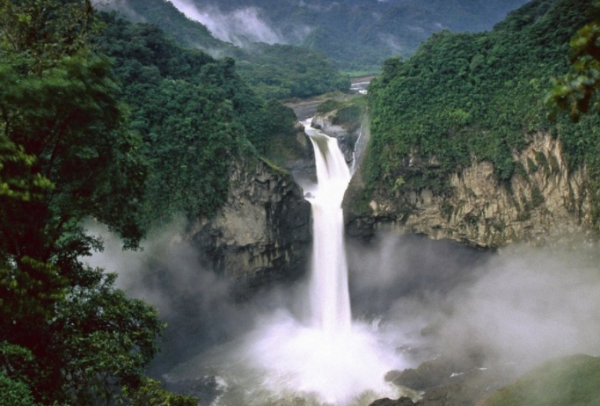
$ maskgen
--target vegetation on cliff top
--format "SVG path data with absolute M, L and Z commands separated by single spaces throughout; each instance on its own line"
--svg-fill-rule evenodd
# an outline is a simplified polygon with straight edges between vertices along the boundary
M 231 163 L 241 154 L 265 154 L 271 139 L 294 133 L 295 120 L 291 110 L 275 101 L 267 103 L 252 91 L 237 73 L 235 61 L 230 58 L 216 60 L 203 52 L 183 48 L 170 39 L 157 27 L 147 24 L 132 24 L 112 14 L 101 14 L 106 26 L 94 43 L 95 49 L 111 57 L 114 64 L 114 71 L 122 89 L 121 99 L 130 107 L 130 128 L 141 136 L 142 142 L 140 149 L 148 164 L 148 178 L 146 182 L 146 195 L 142 202 L 141 222 L 145 224 L 166 222 L 176 214 L 185 214 L 187 218 L 210 217 L 226 199 Z
M 296 46 L 260 43 L 248 43 L 245 48 L 240 48 L 230 43 L 214 38 L 205 26 L 198 22 L 189 19 L 169 2 L 164 0 L 124 0 L 115 2 L 112 6 L 132 21 L 152 23 L 163 30 L 180 44 L 191 49 L 201 49 L 208 53 L 222 57 L 227 56 L 237 60 L 238 72 L 242 78 L 257 94 L 266 99 L 274 98 L 279 99 L 312 97 L 320 94 L 339 90 L 344 91 L 350 87 L 348 78 L 340 74 L 324 53 Z
M 563 114 L 554 122 L 548 119 L 544 99 L 551 85 L 550 78 L 563 75 L 568 71 L 569 42 L 577 29 L 594 18 L 596 11 L 587 0 L 534 0 L 511 14 L 491 32 L 476 34 L 455 34 L 445 31 L 435 34 L 421 46 L 413 57 L 405 61 L 395 58 L 385 61 L 382 74 L 373 81 L 369 89 L 372 138 L 366 161 L 365 173 L 372 187 L 400 188 L 405 191 L 428 188 L 442 194 L 446 190 L 449 174 L 470 165 L 473 159 L 492 161 L 497 177 L 501 182 L 510 179 L 516 169 L 512 154 L 526 146 L 530 135 L 538 131 L 549 131 L 562 141 L 566 158 L 571 168 L 586 163 L 592 180 L 600 176 L 600 128 L 598 116 L 585 116 L 576 124 Z M 436 164 L 418 165 L 418 161 Z

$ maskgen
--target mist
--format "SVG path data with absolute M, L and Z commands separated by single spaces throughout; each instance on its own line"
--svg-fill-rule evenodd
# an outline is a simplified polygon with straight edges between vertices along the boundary
M 300 287 L 294 286 L 284 289 L 274 289 L 258 294 L 251 300 L 240 301 L 236 294 L 236 284 L 226 276 L 215 272 L 202 261 L 202 253 L 185 238 L 185 222 L 177 221 L 169 225 L 151 232 L 141 244 L 141 249 L 137 251 L 124 251 L 119 237 L 111 233 L 102 225 L 95 223 L 87 223 L 88 234 L 101 237 L 104 244 L 104 250 L 82 260 L 90 264 L 118 274 L 116 287 L 125 291 L 130 297 L 142 299 L 158 309 L 159 318 L 168 325 L 162 337 L 161 352 L 152 364 L 151 373 L 158 378 L 179 363 L 184 362 L 216 345 L 224 343 L 251 331 L 261 318 L 277 309 L 285 308 L 292 312 Z
M 473 249 L 448 241 L 432 241 L 419 236 L 380 235 L 376 242 L 367 247 L 356 245 L 349 249 L 349 258 L 354 312 L 356 316 L 368 318 L 379 315 L 389 334 L 404 335 L 412 345 L 428 348 L 430 356 L 445 355 L 460 357 L 476 353 L 484 356 L 488 363 L 516 365 L 518 371 L 523 372 L 551 358 L 578 353 L 600 355 L 600 313 L 596 312 L 600 304 L 600 272 L 597 267 L 600 258 L 592 249 L 538 248 L 515 246 L 498 253 Z
M 269 44 L 282 43 L 287 43 L 284 37 L 267 23 L 260 15 L 260 10 L 253 7 L 244 7 L 228 13 L 224 13 L 214 6 L 199 7 L 190 1 L 182 0 L 169 0 L 175 7 L 190 19 L 200 22 L 210 30 L 213 36 L 223 41 L 232 43 L 238 46 L 243 46 L 252 42 L 261 42 Z
M 298 385 L 315 382 L 314 390 L 335 391 L 336 396 L 349 390 L 345 385 L 337 387 L 324 376 L 311 382 L 326 357 L 338 357 L 341 375 L 356 358 L 346 355 L 355 352 L 364 353 L 363 342 L 378 341 L 375 361 L 391 369 L 415 368 L 422 362 L 441 356 L 464 358 L 477 354 L 483 367 L 511 365 L 514 378 L 548 359 L 582 352 L 596 357 L 600 352 L 600 273 L 597 268 L 600 257 L 592 250 L 575 251 L 571 249 L 514 247 L 499 252 L 470 248 L 452 241 L 434 241 L 422 236 L 381 233 L 369 244 L 349 240 L 347 246 L 353 319 L 363 341 L 338 343 L 333 347 L 320 348 L 322 340 L 302 323 L 306 304 L 307 286 L 304 281 L 263 291 L 248 300 L 240 301 L 232 294 L 234 283 L 203 264 L 201 253 L 185 239 L 181 222 L 151 233 L 138 252 L 122 251 L 120 239 L 94 224 L 89 227 L 91 234 L 102 235 L 106 250 L 89 258 L 90 264 L 118 272 L 117 284 L 131 296 L 144 299 L 158 308 L 160 319 L 169 323 L 162 342 L 163 350 L 151 367 L 150 374 L 167 381 L 176 388 L 201 397 L 207 389 L 197 390 L 200 381 L 209 379 L 211 396 L 224 396 L 227 402 L 239 403 L 240 389 L 224 389 L 217 384 L 221 376 L 244 387 L 254 387 L 256 399 L 275 395 L 278 384 L 289 391 L 290 377 L 284 384 L 275 375 L 255 372 L 289 368 L 289 362 L 299 362 L 301 377 Z M 306 353 L 314 353 L 314 357 L 291 360 L 288 356 L 298 351 Z M 297 396 L 292 393 L 280 392 L 279 396 Z M 412 352 L 404 357 L 404 348 L 410 348 Z

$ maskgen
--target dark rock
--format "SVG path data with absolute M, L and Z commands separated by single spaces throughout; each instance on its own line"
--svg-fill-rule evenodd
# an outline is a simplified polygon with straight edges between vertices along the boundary
M 452 378 L 464 375 L 468 371 L 481 367 L 479 357 L 473 356 L 462 358 L 455 358 L 440 356 L 433 360 L 424 362 L 416 369 L 408 369 L 401 371 L 391 371 L 386 374 L 386 380 L 390 381 L 397 385 L 406 387 L 417 390 L 425 390 L 452 382 Z
M 415 406 L 415 404 L 410 398 L 406 397 L 401 397 L 400 399 L 394 400 L 387 398 L 380 399 L 376 400 L 369 405 L 370 406 Z
M 304 273 L 311 241 L 310 220 L 310 205 L 303 197 L 302 191 L 289 173 L 277 169 L 257 159 L 255 162 L 237 163 L 231 174 L 229 195 L 226 203 L 213 219 L 200 219 L 192 229 L 192 240 L 202 254 L 204 263 L 235 281 L 236 290 L 240 296 L 250 296 L 256 289 L 284 280 L 294 280 Z

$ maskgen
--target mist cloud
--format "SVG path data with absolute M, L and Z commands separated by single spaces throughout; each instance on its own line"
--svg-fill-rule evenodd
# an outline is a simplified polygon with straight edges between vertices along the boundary
M 239 9 L 229 13 L 224 13 L 214 6 L 209 6 L 201 8 L 186 0 L 168 0 L 178 9 L 190 19 L 197 21 L 203 24 L 211 31 L 212 35 L 221 40 L 242 46 L 250 42 L 262 42 L 270 44 L 279 43 L 286 43 L 285 39 L 274 29 L 260 17 L 259 9 L 252 7 L 247 7 Z
M 472 250 L 451 242 L 437 242 L 413 236 L 390 236 L 381 236 L 377 243 L 367 248 L 353 247 L 349 250 L 349 261 L 352 265 L 352 276 L 355 307 L 365 317 L 380 313 L 391 334 L 405 335 L 413 344 L 432 347 L 437 354 L 460 356 L 477 353 L 496 363 L 517 364 L 521 372 L 550 358 L 577 353 L 600 355 L 600 273 L 598 266 L 600 256 L 590 250 L 574 251 L 554 249 L 516 247 L 497 254 Z

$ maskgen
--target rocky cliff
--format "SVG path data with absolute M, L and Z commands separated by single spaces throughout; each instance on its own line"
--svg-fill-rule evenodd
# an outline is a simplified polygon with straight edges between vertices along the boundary
M 230 186 L 227 201 L 214 218 L 198 220 L 192 230 L 192 240 L 200 249 L 206 262 L 216 270 L 224 273 L 236 282 L 236 286 L 245 295 L 255 287 L 262 286 L 286 279 L 293 279 L 305 272 L 311 238 L 310 229 L 310 204 L 304 200 L 301 189 L 295 184 L 290 174 L 261 160 L 255 159 L 251 162 L 236 162 L 231 173 Z
M 594 221 L 591 200 L 592 190 L 587 182 L 586 167 L 571 171 L 563 158 L 561 144 L 545 132 L 532 135 L 528 147 L 513 157 L 517 163 L 517 169 L 509 182 L 499 183 L 494 174 L 492 163 L 473 161 L 471 166 L 450 176 L 450 187 L 442 194 L 436 194 L 427 189 L 417 191 L 403 192 L 401 187 L 394 191 L 386 190 L 374 190 L 369 199 L 365 200 L 363 191 L 365 186 L 359 171 L 354 177 L 345 198 L 344 205 L 348 235 L 369 239 L 377 229 L 392 229 L 425 234 L 435 239 L 447 238 L 482 247 L 498 247 L 518 241 L 541 242 L 547 238 L 573 232 L 591 230 Z M 422 162 L 416 155 L 405 161 L 412 171 L 436 166 L 435 158 Z

